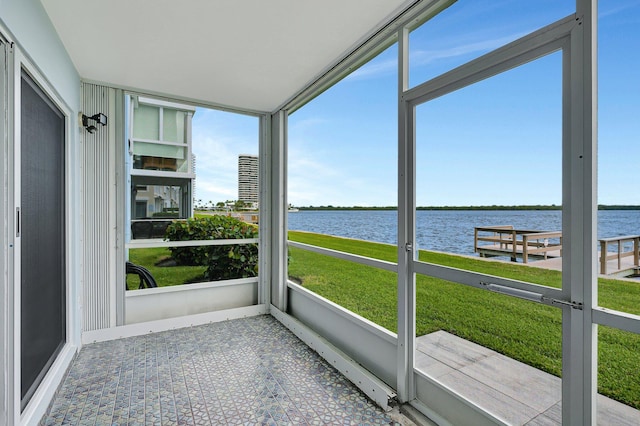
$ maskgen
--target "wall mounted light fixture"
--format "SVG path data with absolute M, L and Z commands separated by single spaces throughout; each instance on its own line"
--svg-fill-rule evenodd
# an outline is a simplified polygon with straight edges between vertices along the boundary
M 95 124 L 99 124 L 103 126 L 107 125 L 107 116 L 102 113 L 98 113 L 92 116 L 88 116 L 84 114 L 81 115 L 82 121 L 82 126 L 90 133 L 94 133 L 98 128 L 94 125 L 89 125 L 89 120 L 95 121 Z

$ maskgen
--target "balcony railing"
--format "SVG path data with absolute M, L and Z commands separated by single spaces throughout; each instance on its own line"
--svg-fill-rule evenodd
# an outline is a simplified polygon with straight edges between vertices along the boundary
M 640 266 L 639 259 L 640 235 L 634 235 L 632 236 L 623 236 L 600 239 L 600 274 L 607 274 L 609 269 L 607 263 L 611 260 L 616 261 L 618 271 L 635 267 L 636 269 Z M 624 259 L 633 257 L 633 261 L 632 265 L 625 265 Z M 613 247 L 615 251 L 611 253 L 608 250 Z
M 479 227 L 474 227 L 474 251 L 482 257 L 497 256 L 509 256 L 513 262 L 520 258 L 524 263 L 528 263 L 530 257 L 545 259 L 562 256 L 562 231 L 519 230 L 510 225 L 503 226 Z

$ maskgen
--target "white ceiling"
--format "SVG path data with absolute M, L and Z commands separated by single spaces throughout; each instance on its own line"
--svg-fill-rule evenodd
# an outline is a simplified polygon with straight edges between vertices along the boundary
M 404 0 L 241 0 L 41 0 L 82 78 L 115 85 L 237 108 L 258 111 L 273 111 L 318 76 L 321 72 L 413 1 Z

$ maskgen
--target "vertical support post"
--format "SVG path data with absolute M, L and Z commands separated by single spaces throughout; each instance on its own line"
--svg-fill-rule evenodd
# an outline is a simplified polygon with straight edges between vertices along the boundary
M 9 120 L 1 119 L 0 124 L 0 157 L 3 171 L 0 175 L 0 210 L 5 219 L 0 230 L 2 238 L 2 244 L 0 248 L 0 265 L 2 275 L 0 281 L 0 384 L 5 391 L 0 395 L 0 424 L 13 424 L 12 412 L 13 388 L 13 370 L 11 345 L 13 325 L 12 321 L 13 315 L 11 301 L 12 293 L 11 260 L 13 255 L 10 242 L 13 238 L 14 224 L 12 218 L 15 213 L 11 204 L 9 192 L 11 171 L 10 156 Z M 8 68 L 7 45 L 4 40 L 0 38 L 0 102 L 2 109 L 9 116 L 10 112 L 8 99 Z
M 415 277 L 412 264 L 415 258 L 415 142 L 414 107 L 404 100 L 403 96 L 408 87 L 408 29 L 404 28 L 398 32 L 398 96 L 399 100 L 398 123 L 398 272 L 397 276 L 398 296 L 397 307 L 398 305 L 397 390 L 398 397 L 401 403 L 407 402 L 415 398 L 413 370 L 414 365 L 415 329 Z
M 474 227 L 474 253 L 477 253 L 478 251 L 478 228 L 476 227 Z
M 258 167 L 259 178 L 258 181 L 259 228 L 258 259 L 259 280 L 258 285 L 258 303 L 269 306 L 271 290 L 271 241 L 270 226 L 272 214 L 271 209 L 270 189 L 271 185 L 271 154 L 270 150 L 271 140 L 271 121 L 269 115 L 264 115 L 259 118 L 259 144 Z
M 186 113 L 185 121 L 186 120 L 185 124 L 187 147 L 187 165 L 189 172 L 195 174 L 195 171 L 193 165 L 193 151 L 192 130 L 193 112 L 190 111 Z M 187 217 L 194 217 L 194 194 L 193 188 L 191 185 L 190 193 L 188 199 L 188 205 Z
M 569 55 L 565 52 L 563 64 L 564 71 L 563 120 L 563 232 L 567 248 L 563 257 L 563 291 L 571 301 L 582 303 L 584 310 L 563 308 L 563 371 L 562 394 L 562 425 L 592 425 L 596 423 L 597 359 L 597 326 L 593 323 L 592 310 L 597 304 L 596 254 L 597 218 L 596 140 L 597 136 L 596 46 L 597 22 L 597 0 L 576 0 L 576 25 L 572 31 Z
M 116 251 L 115 255 L 116 267 L 116 280 L 126 279 L 125 265 L 126 253 L 125 245 L 126 241 L 126 209 L 127 204 L 126 195 L 127 172 L 126 167 L 126 158 L 128 154 L 126 148 L 125 133 L 127 120 L 125 118 L 126 113 L 125 98 L 124 92 L 120 89 L 114 89 L 115 93 L 114 99 L 115 115 L 114 113 L 115 123 L 115 159 L 114 163 L 115 171 L 115 193 L 116 231 L 115 235 L 116 241 Z M 116 303 L 116 325 L 124 325 L 125 321 L 125 296 L 126 290 L 124 285 L 117 286 Z
M 287 113 L 282 110 L 265 117 L 265 133 L 266 142 L 261 145 L 261 166 L 265 168 L 262 181 L 266 184 L 261 186 L 260 220 L 261 226 L 260 234 L 262 243 L 261 247 L 261 265 L 267 269 L 260 272 L 261 282 L 265 292 L 262 303 L 272 304 L 281 311 L 286 311 L 287 277 L 287 198 L 286 194 L 287 158 Z
M 119 205 L 116 200 L 116 183 L 117 167 L 116 154 L 117 150 L 116 145 L 118 140 L 116 132 L 116 127 L 121 121 L 118 116 L 116 120 L 116 107 L 115 103 L 116 95 L 116 89 L 105 88 L 107 111 L 108 116 L 113 118 L 110 123 L 106 126 L 106 141 L 108 156 L 108 169 L 106 173 L 108 174 L 108 191 L 107 204 L 109 211 L 108 217 L 109 227 L 109 245 L 110 255 L 108 260 L 109 264 L 108 270 L 109 275 L 115 278 L 111 280 L 109 295 L 109 305 L 110 310 L 109 319 L 109 326 L 114 327 L 118 325 L 118 309 L 124 307 L 119 305 L 119 296 L 124 294 L 126 284 L 119 285 L 121 281 L 117 278 L 121 276 L 126 277 L 126 273 L 124 268 L 120 262 L 118 257 L 117 234 L 117 219 L 120 213 L 117 209 Z M 124 275 L 117 275 L 118 272 L 125 272 Z
M 623 241 L 619 239 L 617 247 L 618 251 L 617 256 L 617 269 L 620 270 L 621 268 L 621 262 L 623 250 Z
M 20 135 L 19 116 L 20 112 L 19 93 L 19 62 L 17 65 L 15 42 L 7 45 L 6 67 L 7 89 L 7 144 L 8 148 L 7 169 L 8 188 L 7 197 L 9 212 L 8 216 L 9 246 L 8 271 L 6 293 L 6 342 L 7 346 L 5 354 L 7 362 L 7 385 L 6 389 L 7 401 L 7 424 L 15 424 L 20 422 L 20 408 L 20 334 L 19 319 L 20 311 L 19 288 L 21 279 L 19 266 L 20 254 L 20 238 L 16 236 L 16 216 L 12 214 L 15 208 L 20 206 L 20 192 L 18 179 L 20 168 L 19 147 L 17 146 Z

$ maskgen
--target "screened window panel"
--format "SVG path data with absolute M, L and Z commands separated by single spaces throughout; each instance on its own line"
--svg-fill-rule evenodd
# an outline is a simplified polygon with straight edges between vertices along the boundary
M 142 104 L 141 104 L 134 110 L 133 133 L 134 138 L 157 140 L 160 140 L 159 129 L 159 108 Z
M 171 109 L 165 108 L 163 112 L 163 141 L 183 143 L 185 142 L 185 119 L 186 115 L 185 112 Z
M 179 159 L 184 159 L 186 156 L 186 147 L 182 147 L 169 145 L 163 145 L 151 143 L 139 142 L 135 142 L 134 147 L 134 155 L 149 156 Z

